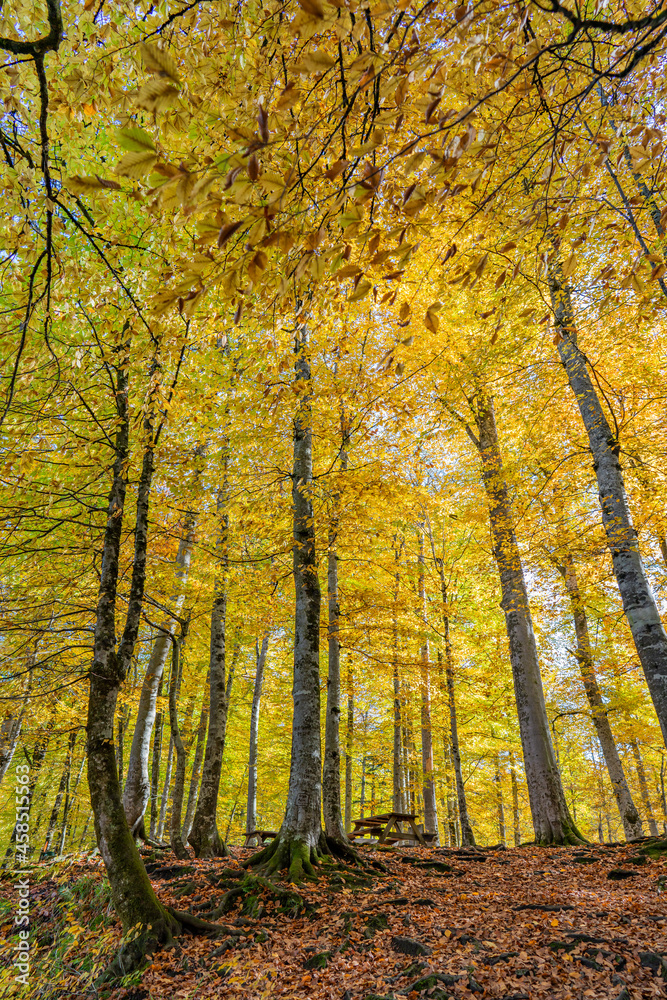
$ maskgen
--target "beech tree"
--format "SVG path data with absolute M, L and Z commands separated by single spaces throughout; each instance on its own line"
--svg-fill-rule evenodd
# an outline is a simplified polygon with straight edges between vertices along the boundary
M 365 807 L 418 811 L 440 838 L 468 846 L 507 838 L 512 802 L 512 838 L 575 844 L 619 825 L 607 806 L 616 799 L 625 837 L 659 828 L 657 780 L 667 736 L 667 638 L 654 592 L 665 579 L 664 370 L 666 288 L 663 95 L 666 24 L 663 11 L 542 6 L 376 4 L 322 0 L 229 4 L 5 4 L 0 13 L 0 146 L 3 370 L 0 409 L 1 668 L 6 692 L 0 727 L 0 780 L 20 758 L 30 762 L 29 809 L 46 851 L 99 846 L 125 936 L 110 975 L 131 971 L 182 929 L 211 929 L 159 902 L 135 840 L 153 840 L 165 825 L 178 856 L 221 857 L 244 830 L 238 806 L 247 792 L 246 823 L 264 815 L 280 834 L 245 865 L 295 882 L 314 877 L 329 853 L 359 864 L 346 836 Z M 237 656 L 271 621 L 271 671 L 263 678 L 257 662 L 255 698 L 230 700 Z M 543 503 L 544 470 L 572 498 L 561 517 Z M 0 818 L 9 866 L 16 828 L 7 807 Z M 427 559 L 424 533 L 432 521 L 439 541 Z M 86 756 L 71 737 L 86 717 Z M 592 462 L 600 505 L 589 502 Z M 260 689 L 264 738 L 256 741 Z

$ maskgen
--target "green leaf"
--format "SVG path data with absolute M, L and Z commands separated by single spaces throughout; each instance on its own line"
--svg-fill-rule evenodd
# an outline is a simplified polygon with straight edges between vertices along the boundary
M 142 128 L 116 129 L 116 135 L 121 148 L 134 152 L 155 151 L 156 147 L 150 136 Z

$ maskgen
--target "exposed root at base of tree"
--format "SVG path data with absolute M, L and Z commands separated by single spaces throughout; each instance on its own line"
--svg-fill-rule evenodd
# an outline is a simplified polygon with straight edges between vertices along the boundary
M 350 843 L 327 836 L 321 831 L 317 847 L 308 845 L 305 841 L 294 838 L 283 838 L 280 834 L 269 844 L 241 864 L 245 868 L 257 868 L 269 877 L 281 871 L 287 871 L 289 879 L 293 884 L 298 884 L 305 879 L 317 878 L 316 867 L 326 859 L 331 863 L 336 859 L 367 871 L 369 866 L 384 871 L 385 867 L 382 862 L 375 860 L 366 863 Z
M 157 924 L 145 926 L 134 932 L 130 932 L 124 939 L 116 957 L 101 975 L 99 984 L 112 983 L 123 977 L 138 971 L 148 965 L 154 953 L 159 950 L 167 950 L 178 947 L 176 938 L 184 931 L 188 931 L 192 934 L 210 934 L 218 936 L 234 933 L 233 929 L 203 919 L 185 911 L 179 911 L 170 906 L 164 906 L 164 919 Z
M 193 828 L 190 834 L 189 845 L 193 848 L 196 858 L 201 859 L 211 859 L 217 857 L 229 857 L 230 855 L 225 843 L 220 836 L 216 826 L 211 834 L 197 837 L 197 831 Z
M 301 895 L 293 890 L 282 888 L 263 876 L 246 873 L 240 884 L 229 889 L 224 895 L 218 905 L 209 915 L 214 920 L 232 910 L 238 898 L 242 898 L 241 914 L 256 920 L 263 915 L 265 908 L 266 893 L 279 904 L 279 911 L 291 917 L 296 917 L 305 912 L 311 911 L 312 907 L 305 901 Z
M 574 825 L 573 826 L 564 828 L 561 838 L 552 837 L 551 839 L 541 838 L 543 839 L 536 838 L 534 842 L 537 846 L 546 847 L 559 847 L 568 846 L 579 847 L 591 844 L 577 829 Z
M 324 847 L 327 853 L 338 859 L 365 869 L 366 865 L 359 854 L 350 843 L 350 842 L 331 837 L 322 832 L 319 847 L 325 854 Z
M 168 907 L 162 907 L 163 918 L 158 922 L 131 930 L 123 940 L 116 957 L 100 976 L 97 984 L 112 983 L 145 967 L 149 962 L 153 954 L 160 949 L 169 949 L 175 947 L 175 937 L 180 933 L 181 925 Z
M 143 847 L 160 850 L 168 850 L 171 844 L 153 839 L 146 833 L 144 817 L 142 816 L 137 822 L 132 830 L 132 835 L 137 845 L 140 849 Z
M 277 837 L 268 845 L 245 861 L 242 866 L 246 868 L 253 867 L 259 867 L 265 875 L 270 876 L 280 871 L 287 870 L 290 882 L 297 884 L 307 878 L 316 878 L 315 866 L 319 864 L 325 855 L 318 847 L 308 845 L 305 841 L 295 838 L 284 837 L 280 832 Z

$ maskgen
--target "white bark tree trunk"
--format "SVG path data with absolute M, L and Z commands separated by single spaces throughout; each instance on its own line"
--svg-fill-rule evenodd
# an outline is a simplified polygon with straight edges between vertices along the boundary
M 422 763 L 422 790 L 424 806 L 424 821 L 425 831 L 436 834 L 436 842 L 438 837 L 438 824 L 433 752 L 431 712 L 429 639 L 424 636 L 420 652 L 421 735 Z M 418 586 L 421 618 L 424 633 L 427 627 L 427 612 L 425 581 L 424 530 L 422 525 L 418 531 L 419 541 L 418 564 Z
M 587 359 L 578 346 L 571 295 L 559 260 L 557 243 L 554 239 L 548 266 L 548 280 L 555 323 L 558 352 L 580 412 L 588 436 L 598 488 L 603 524 L 624 609 L 662 731 L 663 739 L 667 746 L 667 634 L 661 620 L 639 549 L 636 531 L 632 525 L 626 497 L 623 474 L 619 459 L 620 445 L 608 422 L 588 370 Z
M 250 721 L 249 759 L 248 766 L 248 785 L 246 819 L 246 834 L 250 833 L 257 828 L 257 777 L 258 737 L 260 706 L 265 665 L 268 651 L 269 633 L 265 632 L 262 638 L 261 648 L 256 642 L 256 668 Z
M 156 716 L 156 703 L 167 657 L 171 649 L 171 639 L 185 599 L 185 590 L 194 539 L 194 520 L 190 518 L 180 541 L 175 562 L 176 589 L 171 599 L 171 604 L 174 614 L 165 621 L 154 643 L 141 690 L 123 794 L 123 804 L 128 824 L 133 834 L 144 836 L 144 816 L 150 795 L 149 763 L 151 736 Z
M 342 819 L 340 789 L 340 641 L 339 637 L 340 623 L 340 606 L 339 601 L 337 544 L 338 539 L 340 494 L 336 493 L 333 498 L 328 543 L 327 585 L 328 595 L 328 668 L 325 731 L 325 749 L 323 771 L 323 813 L 326 836 L 336 842 L 347 843 L 347 837 Z M 340 470 L 345 473 L 348 463 L 348 434 L 344 412 L 341 411 L 341 433 Z
M 579 588 L 575 565 L 569 553 L 562 562 L 555 562 L 563 578 L 571 604 L 577 642 L 576 658 L 579 664 L 585 691 L 620 815 L 626 838 L 632 840 L 642 836 L 642 823 L 630 791 L 597 680 L 590 642 L 586 612 Z
M 494 557 L 498 566 L 513 675 L 515 695 L 535 838 L 537 843 L 579 843 L 583 841 L 568 808 L 550 734 L 536 644 L 521 560 L 515 533 L 511 508 L 499 447 L 492 399 L 482 390 L 478 390 L 477 394 L 470 402 L 477 429 L 477 437 L 466 424 L 467 430 L 480 455 L 483 481 L 487 496 Z

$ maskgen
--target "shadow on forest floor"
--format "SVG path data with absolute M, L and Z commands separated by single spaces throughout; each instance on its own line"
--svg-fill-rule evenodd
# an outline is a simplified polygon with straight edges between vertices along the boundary
M 396 849 L 385 853 L 362 847 L 364 861 L 380 860 L 387 871 L 340 868 L 300 887 L 301 906 L 295 888 L 281 883 L 282 894 L 230 892 L 246 874 L 239 866 L 253 851 L 232 847 L 233 859 L 178 862 L 166 851 L 149 859 L 147 866 L 161 899 L 179 910 L 188 910 L 207 920 L 213 912 L 222 929 L 216 936 L 183 936 L 174 950 L 159 952 L 144 973 L 104 994 L 110 1000 L 162 1000 L 168 998 L 332 998 L 346 1000 L 497 998 L 507 1000 L 590 998 L 627 1000 L 664 995 L 667 985 L 667 851 L 655 852 L 642 845 L 591 845 L 584 849 L 524 847 L 470 851 Z M 32 929 L 30 985 L 26 990 L 12 978 L 15 949 L 16 876 L 4 872 L 0 894 L 0 995 L 45 1000 L 102 996 L 88 985 L 96 970 L 104 967 L 118 944 L 119 936 L 100 857 L 71 856 L 58 862 L 33 866 L 30 875 Z

